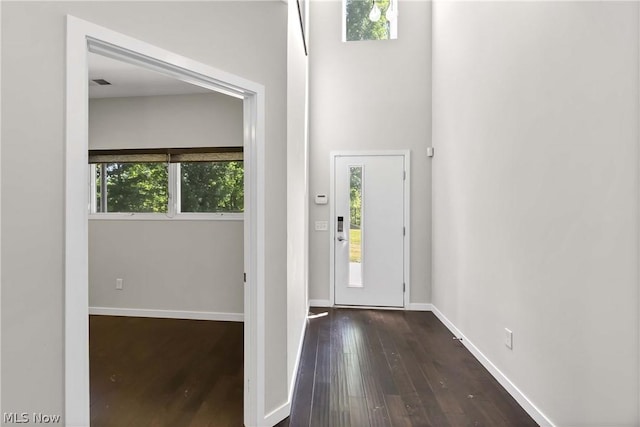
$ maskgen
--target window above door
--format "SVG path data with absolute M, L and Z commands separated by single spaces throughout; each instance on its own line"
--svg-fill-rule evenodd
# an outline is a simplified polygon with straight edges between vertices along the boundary
M 343 0 L 343 41 L 382 40 L 397 39 L 398 10 L 398 0 Z

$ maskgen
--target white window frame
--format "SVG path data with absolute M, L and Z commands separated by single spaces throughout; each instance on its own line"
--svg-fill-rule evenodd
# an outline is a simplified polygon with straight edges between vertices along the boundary
M 92 220 L 201 220 L 207 220 L 240 221 L 244 220 L 244 212 L 180 212 L 180 202 L 181 198 L 180 181 L 180 163 L 169 163 L 168 168 L 168 208 L 166 213 L 137 212 L 98 212 L 96 200 L 96 164 L 90 164 L 90 196 L 89 219 Z

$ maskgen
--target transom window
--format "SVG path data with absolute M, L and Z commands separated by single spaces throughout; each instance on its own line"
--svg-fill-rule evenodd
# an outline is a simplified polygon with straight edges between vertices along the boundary
M 159 217 L 194 216 L 206 215 L 213 218 L 223 216 L 241 216 L 244 209 L 244 177 L 242 148 L 214 148 L 216 149 L 168 150 L 91 150 L 89 156 L 91 167 L 91 213 L 99 215 L 104 214 L 155 214 Z
M 343 41 L 378 40 L 397 39 L 398 4 L 398 0 L 343 0 Z

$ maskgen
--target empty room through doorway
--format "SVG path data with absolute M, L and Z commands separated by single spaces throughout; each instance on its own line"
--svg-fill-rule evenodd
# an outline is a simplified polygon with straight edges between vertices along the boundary
M 190 419 L 193 425 L 210 422 L 214 417 L 223 425 L 242 425 L 243 416 L 243 320 L 244 222 L 243 100 L 208 90 L 116 59 L 89 53 L 89 167 L 90 210 L 89 221 L 90 407 L 92 425 L 171 425 L 171 419 Z

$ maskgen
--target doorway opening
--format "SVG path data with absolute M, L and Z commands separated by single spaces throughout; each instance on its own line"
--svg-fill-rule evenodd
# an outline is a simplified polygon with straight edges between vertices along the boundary
M 65 420 L 67 426 L 87 426 L 90 422 L 89 360 L 88 341 L 89 320 L 88 299 L 88 220 L 90 204 L 88 151 L 88 56 L 90 52 L 145 68 L 190 84 L 242 100 L 244 168 L 244 263 L 245 282 L 243 302 L 244 312 L 244 358 L 243 417 L 245 425 L 257 425 L 264 415 L 264 394 L 257 392 L 264 387 L 264 361 L 257 356 L 264 353 L 264 180 L 265 171 L 264 148 L 265 107 L 263 86 L 125 35 L 68 15 L 67 21 L 66 129 L 65 186 Z
M 242 101 L 127 63 L 89 52 L 89 148 L 91 208 L 89 218 L 89 315 L 90 401 L 91 425 L 125 425 L 134 423 L 171 424 L 190 419 L 197 425 L 212 419 L 225 420 L 231 425 L 242 425 L 243 421 L 243 296 L 243 162 Z

